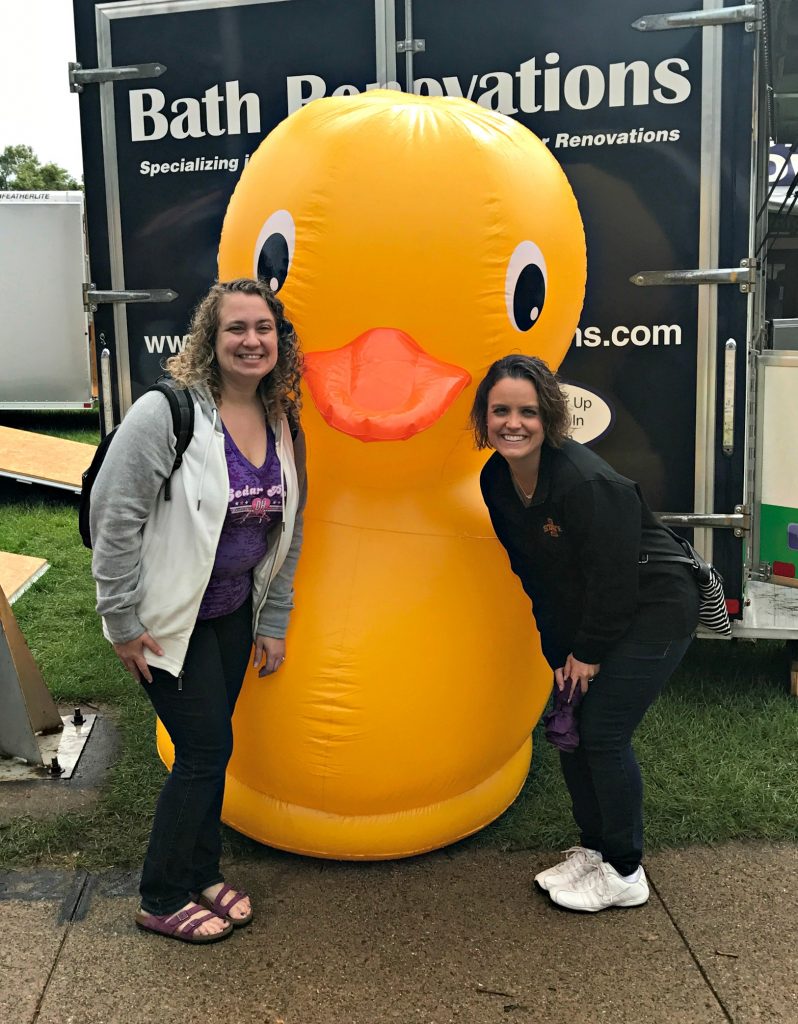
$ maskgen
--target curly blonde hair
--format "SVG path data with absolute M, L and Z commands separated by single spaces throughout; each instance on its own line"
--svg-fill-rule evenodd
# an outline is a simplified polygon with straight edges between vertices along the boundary
M 297 425 L 301 403 L 302 356 L 299 341 L 292 324 L 285 316 L 284 305 L 264 281 L 244 278 L 226 282 L 215 282 L 193 311 L 187 342 L 181 352 L 167 360 L 165 367 L 175 381 L 185 387 L 203 386 L 208 388 L 218 403 L 221 395 L 221 379 L 215 349 L 219 325 L 219 313 L 223 297 L 232 294 L 257 295 L 264 300 L 274 315 L 278 338 L 278 353 L 276 367 L 259 383 L 259 391 L 269 418 L 275 420 L 284 411 L 293 427 Z

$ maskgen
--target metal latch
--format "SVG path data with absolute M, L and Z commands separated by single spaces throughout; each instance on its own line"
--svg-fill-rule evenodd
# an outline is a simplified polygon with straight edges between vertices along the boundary
M 749 578 L 755 581 L 768 583 L 776 585 L 798 588 L 798 579 L 791 577 L 781 576 L 773 572 L 773 565 L 769 562 L 762 562 L 757 566 L 752 567 L 749 572 Z
M 632 23 L 632 27 L 640 32 L 657 31 L 681 28 L 690 28 L 725 25 L 744 22 L 746 31 L 754 31 L 762 27 L 762 0 L 757 2 L 731 7 L 698 11 L 678 12 L 667 14 L 646 15 Z
M 82 92 L 85 84 L 112 82 L 133 79 L 160 77 L 167 69 L 166 65 L 160 62 L 98 69 L 84 69 L 80 63 L 70 62 L 68 66 L 69 74 L 70 92 Z
M 397 41 L 396 46 L 397 53 L 403 54 L 419 52 L 425 52 L 426 47 L 426 43 L 425 39 L 406 39 Z
M 759 263 L 754 257 L 741 260 L 739 268 L 696 270 L 658 271 L 641 271 L 628 278 L 632 284 L 643 287 L 669 285 L 732 284 L 739 286 L 741 292 L 746 293 L 755 291 L 756 275 Z
M 735 339 L 728 339 L 725 344 L 724 351 L 722 424 L 722 450 L 724 455 L 731 456 L 734 452 L 735 387 L 736 375 L 736 359 L 737 345 Z
M 733 514 L 697 513 L 664 513 L 659 515 L 659 519 L 666 525 L 674 527 L 693 528 L 732 529 L 735 537 L 742 538 L 751 528 L 751 517 L 750 508 L 745 505 L 735 505 Z
M 84 308 L 90 312 L 96 312 L 99 304 L 118 303 L 171 302 L 178 298 L 178 293 L 171 289 L 123 290 L 117 290 L 97 291 L 94 283 L 83 285 L 83 298 Z

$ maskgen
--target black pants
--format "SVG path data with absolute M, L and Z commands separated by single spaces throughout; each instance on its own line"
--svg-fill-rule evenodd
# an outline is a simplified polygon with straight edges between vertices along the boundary
M 223 880 L 219 865 L 221 849 L 220 820 L 227 765 L 233 749 L 231 718 L 241 688 L 252 644 L 251 597 L 241 608 L 226 616 L 197 622 L 189 642 L 181 679 L 152 667 L 153 684 L 142 684 L 175 747 L 174 765 L 159 797 L 140 885 L 142 909 L 157 916 L 174 913 L 185 905 L 192 894 Z
M 597 851 L 622 875 L 632 874 L 640 864 L 643 851 L 643 786 L 639 767 L 631 743 L 633 734 L 646 712 L 682 659 L 693 638 L 655 643 L 629 641 L 619 643 L 602 662 L 600 673 L 590 685 L 577 710 L 580 744 L 574 752 L 560 754 L 562 770 L 572 801 L 574 818 L 581 834 L 581 845 Z

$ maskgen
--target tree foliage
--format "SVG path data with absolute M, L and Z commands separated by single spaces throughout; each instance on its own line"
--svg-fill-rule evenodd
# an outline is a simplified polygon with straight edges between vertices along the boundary
M 47 191 L 80 190 L 83 186 L 71 176 L 68 171 L 55 163 L 41 163 L 31 147 L 21 144 L 6 147 L 0 154 L 0 191 Z

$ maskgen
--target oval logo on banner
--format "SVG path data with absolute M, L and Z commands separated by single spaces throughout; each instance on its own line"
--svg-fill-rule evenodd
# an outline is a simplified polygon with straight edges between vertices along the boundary
M 572 437 L 578 442 L 587 444 L 596 441 L 607 433 L 612 425 L 614 414 L 608 402 L 595 392 L 576 384 L 563 383 L 562 387 L 568 397 L 568 405 L 572 420 Z

